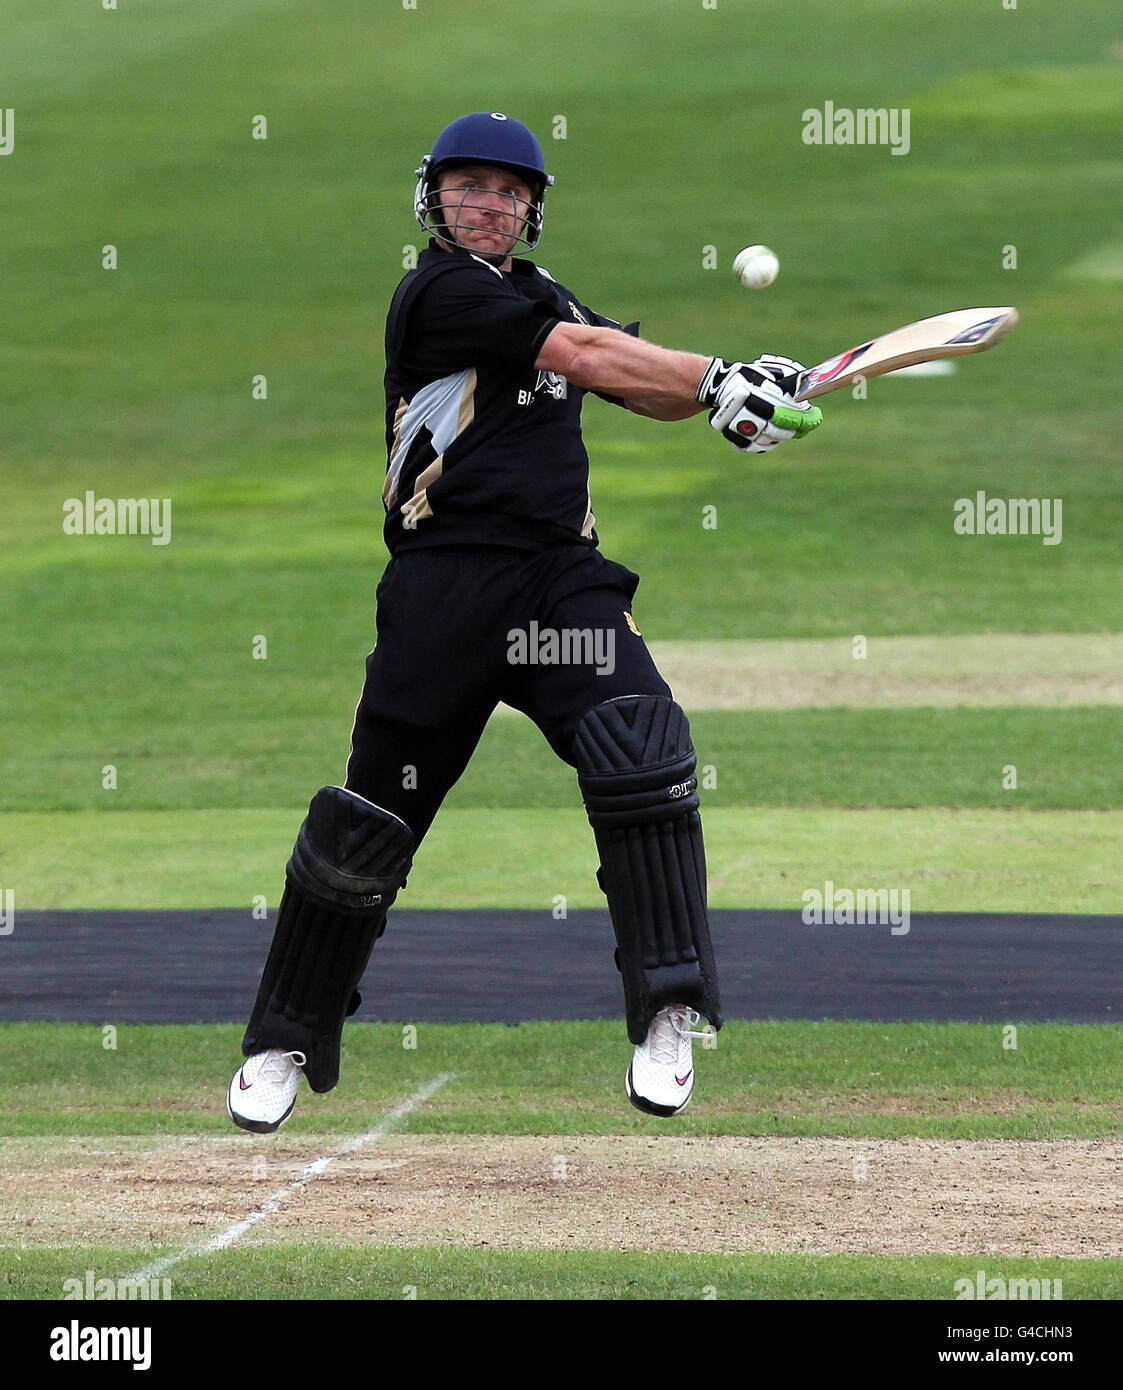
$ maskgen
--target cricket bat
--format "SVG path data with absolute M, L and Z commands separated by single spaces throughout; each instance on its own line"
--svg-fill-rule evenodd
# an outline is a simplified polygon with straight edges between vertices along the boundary
M 985 351 L 1001 340 L 1019 320 L 1014 307 L 980 307 L 952 311 L 909 324 L 858 345 L 800 373 L 792 373 L 780 384 L 798 400 L 806 400 L 851 385 L 857 377 L 867 378 L 883 375 L 916 363 Z

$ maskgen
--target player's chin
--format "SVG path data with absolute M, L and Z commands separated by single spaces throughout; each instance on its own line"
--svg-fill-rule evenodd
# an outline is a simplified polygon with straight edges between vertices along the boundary
M 471 232 L 466 238 L 462 235 L 462 241 L 466 241 L 470 249 L 489 255 L 500 254 L 509 254 L 514 244 L 513 236 L 492 232 Z

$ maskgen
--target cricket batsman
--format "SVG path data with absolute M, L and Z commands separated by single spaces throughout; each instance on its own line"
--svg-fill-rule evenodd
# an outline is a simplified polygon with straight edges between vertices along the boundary
M 525 124 L 496 111 L 462 115 L 443 130 L 417 172 L 414 212 L 431 240 L 392 298 L 386 325 L 386 419 L 385 540 L 391 556 L 377 589 L 376 642 L 355 716 L 345 785 L 320 788 L 296 837 L 273 938 L 228 1095 L 228 1114 L 244 1130 L 273 1132 L 293 1110 L 301 1076 L 320 1094 L 338 1084 L 342 1024 L 360 1003 L 357 986 L 418 847 L 500 701 L 530 716 L 560 759 L 574 768 L 599 857 L 598 879 L 610 908 L 632 1057 L 624 1082 L 631 1104 L 652 1115 L 673 1117 L 686 1107 L 694 1085 L 692 1041 L 703 1018 L 716 1030 L 723 1024 L 709 923 L 695 753 L 686 717 L 654 663 L 630 611 L 640 577 L 599 551 L 580 416 L 587 392 L 652 420 L 679 421 L 699 413 L 740 452 L 758 453 L 807 434 L 822 421 L 819 408 L 795 400 L 777 384 L 802 364 L 769 354 L 747 363 L 660 348 L 590 308 L 517 249 L 535 250 L 541 236 L 548 175 L 539 142 Z M 583 660 L 525 660 L 527 633 L 597 633 Z

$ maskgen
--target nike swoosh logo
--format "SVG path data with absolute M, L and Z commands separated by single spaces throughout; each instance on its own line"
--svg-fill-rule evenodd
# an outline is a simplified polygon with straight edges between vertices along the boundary
M 250 1088 L 244 1080 L 243 1072 L 239 1072 L 239 1081 L 240 1089 L 244 1091 L 245 1090 Z
M 676 1074 L 675 1078 L 676 1082 L 680 1087 L 686 1085 L 690 1078 L 693 1072 L 688 1072 L 685 1077 L 680 1078 Z

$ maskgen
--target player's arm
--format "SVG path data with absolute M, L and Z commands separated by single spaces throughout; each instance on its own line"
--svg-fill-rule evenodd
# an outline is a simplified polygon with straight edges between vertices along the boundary
M 559 322 L 541 342 L 535 366 L 560 374 L 578 386 L 616 397 L 630 408 L 662 420 L 677 420 L 708 410 L 710 425 L 741 451 L 763 452 L 786 440 L 805 436 L 821 423 L 822 411 L 806 402 L 796 402 L 781 383 L 803 366 L 789 358 L 764 355 L 749 364 L 666 349 L 612 329 Z
M 661 420 L 685 419 L 708 408 L 698 400 L 698 388 L 711 360 L 697 354 L 666 349 L 614 329 L 558 322 L 542 342 L 535 364 L 537 369 L 556 372 L 580 387 L 619 397 L 630 410 Z
M 622 403 L 628 410 L 639 415 L 662 421 L 674 421 L 687 419 L 708 409 L 696 401 L 692 403 L 685 403 L 675 397 L 658 397 L 644 400 L 624 399 Z

